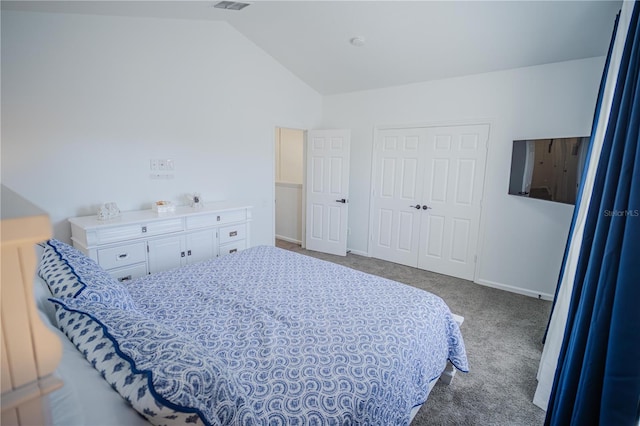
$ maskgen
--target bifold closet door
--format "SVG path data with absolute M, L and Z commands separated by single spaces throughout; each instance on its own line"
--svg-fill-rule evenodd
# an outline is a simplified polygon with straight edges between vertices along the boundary
M 374 167 L 372 193 L 371 256 L 378 258 L 470 280 L 474 278 L 476 254 L 479 230 L 480 212 L 489 125 L 472 125 L 379 130 L 374 147 Z

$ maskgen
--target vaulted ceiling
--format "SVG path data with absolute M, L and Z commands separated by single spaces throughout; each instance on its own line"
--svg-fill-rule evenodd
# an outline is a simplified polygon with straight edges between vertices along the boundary
M 215 1 L 1 1 L 4 10 L 24 10 L 59 13 L 75 13 L 160 18 L 226 21 L 318 92 L 325 95 L 400 85 L 423 81 L 606 55 L 620 1 L 254 1 L 241 11 L 214 8 Z M 365 43 L 358 47 L 349 42 L 357 36 Z

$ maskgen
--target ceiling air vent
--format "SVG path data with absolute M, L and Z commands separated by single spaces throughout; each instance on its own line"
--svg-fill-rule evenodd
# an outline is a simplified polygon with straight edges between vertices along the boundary
M 216 8 L 218 8 L 232 10 L 240 10 L 250 5 L 249 3 L 240 2 L 228 1 L 220 1 L 213 6 Z

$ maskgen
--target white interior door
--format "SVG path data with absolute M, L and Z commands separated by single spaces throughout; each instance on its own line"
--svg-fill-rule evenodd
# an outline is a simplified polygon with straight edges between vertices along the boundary
M 372 191 L 372 214 L 371 255 L 375 257 L 410 266 L 416 266 L 418 257 L 420 219 L 423 213 L 420 205 L 421 201 L 424 170 L 421 164 L 425 151 L 426 130 L 422 127 L 413 129 L 391 129 L 379 131 L 375 144 L 374 167 L 375 173 Z
M 420 243 L 418 263 L 419 268 L 470 280 L 474 279 L 476 252 L 479 232 L 481 205 L 489 125 L 476 125 L 474 126 L 455 126 L 427 128 L 425 171 L 422 201 L 429 207 L 422 216 L 420 227 Z
M 380 130 L 377 135 L 374 151 L 370 253 L 374 257 L 470 280 L 474 278 L 476 254 L 479 231 L 480 213 L 489 125 L 474 125 L 470 126 L 451 126 Z
M 306 249 L 339 255 L 346 255 L 349 183 L 350 130 L 309 130 L 307 138 L 306 199 Z

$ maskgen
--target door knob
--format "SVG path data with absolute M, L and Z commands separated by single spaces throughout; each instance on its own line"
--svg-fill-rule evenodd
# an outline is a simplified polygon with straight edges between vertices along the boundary
M 426 205 L 423 205 L 422 208 L 424 210 L 431 209 L 433 208 Z
M 411 206 L 409 207 L 414 208 L 416 208 L 414 209 L 420 210 L 421 206 L 418 204 L 419 205 Z
M 342 203 L 346 203 L 346 199 L 343 198 L 341 199 L 336 200 L 336 202 Z

